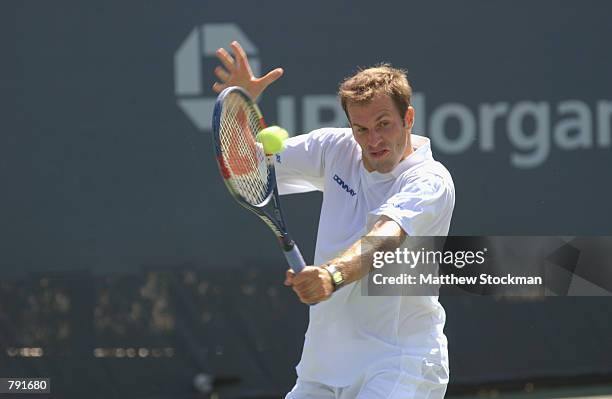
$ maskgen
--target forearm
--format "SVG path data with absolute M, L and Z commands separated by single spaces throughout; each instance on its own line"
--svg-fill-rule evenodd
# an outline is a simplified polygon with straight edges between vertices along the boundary
M 344 284 L 348 284 L 358 280 L 365 276 L 372 268 L 372 260 L 374 252 L 379 251 L 389 251 L 393 250 L 399 246 L 406 235 L 399 225 L 395 221 L 383 215 L 376 223 L 370 232 L 357 241 L 347 250 L 342 254 L 328 263 L 334 264 L 338 270 L 340 270 L 344 279 Z
M 396 222 L 383 215 L 376 223 L 370 232 L 356 242 L 340 256 L 327 263 L 332 264 L 342 273 L 343 284 L 348 284 L 360 279 L 368 273 L 372 267 L 373 254 L 377 251 L 390 251 L 398 247 L 407 235 Z M 300 273 L 296 274 L 289 269 L 286 274 L 285 285 L 292 287 L 302 302 L 312 304 L 324 301 L 330 298 L 334 290 L 334 284 L 332 278 L 332 271 L 328 268 L 326 269 L 320 266 L 306 266 Z

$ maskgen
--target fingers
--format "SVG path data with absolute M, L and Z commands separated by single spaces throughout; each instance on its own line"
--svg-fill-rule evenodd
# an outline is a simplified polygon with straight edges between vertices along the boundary
M 320 268 L 314 267 L 307 267 L 300 273 L 293 276 L 292 287 L 294 291 L 302 302 L 309 304 L 321 302 L 328 299 L 331 295 L 333 291 L 333 286 L 330 282 L 325 280 L 328 276 L 327 272 L 323 273 Z
M 247 56 L 245 52 L 241 46 L 237 41 L 233 41 L 231 44 L 236 60 L 239 69 L 244 70 L 248 72 L 249 76 L 252 76 L 252 72 L 249 64 Z
M 223 67 L 219 66 L 217 66 L 214 71 L 214 73 L 220 81 L 224 83 L 228 81 L 230 77 L 230 75 Z
M 283 75 L 284 71 L 282 68 L 277 68 L 266 74 L 266 75 L 259 79 L 259 82 L 265 87 L 266 87 L 278 79 Z
M 242 87 L 256 100 L 266 87 L 281 77 L 284 72 L 282 68 L 277 68 L 269 72 L 264 76 L 260 78 L 254 77 L 246 53 L 242 47 L 237 41 L 233 41 L 230 45 L 233 53 L 233 57 L 224 48 L 220 48 L 216 51 L 216 55 L 222 64 L 213 71 L 219 81 L 213 84 L 213 90 L 218 93 L 227 87 L 232 86 L 238 86 Z
M 216 52 L 216 55 L 223 65 L 228 71 L 233 71 L 234 69 L 234 61 L 230 54 L 223 48 L 219 48 Z
M 235 68 L 235 64 L 233 59 L 229 53 L 223 48 L 219 48 L 216 52 L 216 55 L 223 65 L 224 66 L 217 66 L 214 71 L 215 75 L 222 82 L 215 82 L 212 87 L 215 92 L 219 93 L 227 87 L 229 86 L 226 83 L 231 79 L 231 73 Z
M 225 89 L 225 88 L 229 86 L 227 84 L 223 84 L 221 83 L 215 82 L 212 87 L 215 92 L 218 93 L 219 93 Z
M 311 288 L 307 290 L 300 289 L 293 285 L 293 290 L 297 295 L 299 297 L 300 301 L 306 304 L 318 303 L 326 300 L 330 297 L 324 291 L 315 287 Z
M 217 66 L 214 71 L 214 72 L 217 77 L 221 82 L 215 82 L 212 87 L 215 92 L 219 93 L 223 90 L 228 86 L 227 82 L 228 82 L 230 78 L 230 74 L 222 67 L 221 66 Z
M 286 286 L 290 286 L 293 285 L 293 281 L 295 276 L 295 274 L 292 269 L 288 269 L 286 272 L 286 278 L 284 282 L 285 287 Z

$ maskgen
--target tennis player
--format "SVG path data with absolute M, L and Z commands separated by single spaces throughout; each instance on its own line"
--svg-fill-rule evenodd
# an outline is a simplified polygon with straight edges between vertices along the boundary
M 286 150 L 277 157 L 275 164 L 280 194 L 287 194 L 318 190 L 324 192 L 315 253 L 315 265 L 307 267 L 297 275 L 287 271 L 285 284 L 291 286 L 302 302 L 317 305 L 310 307 L 310 317 L 301 360 L 296 368 L 298 377 L 295 386 L 287 395 L 287 399 L 318 398 L 412 398 L 435 399 L 444 397 L 449 376 L 446 336 L 442 333 L 446 315 L 436 296 L 362 296 L 361 284 L 369 271 L 368 263 L 360 261 L 360 244 L 365 243 L 364 237 L 382 237 L 376 245 L 385 249 L 397 247 L 405 236 L 432 236 L 448 234 L 455 198 L 453 181 L 445 167 L 433 159 L 429 139 L 411 133 L 416 113 L 410 102 L 412 91 L 405 73 L 386 64 L 362 70 L 341 83 L 339 96 L 351 128 L 324 128 L 286 140 Z M 259 79 L 253 76 L 245 53 L 237 42 L 232 42 L 232 55 L 220 48 L 216 54 L 222 64 L 214 71 L 219 80 L 212 88 L 218 92 L 232 85 L 242 86 L 255 98 L 284 73 L 282 69 L 275 69 Z

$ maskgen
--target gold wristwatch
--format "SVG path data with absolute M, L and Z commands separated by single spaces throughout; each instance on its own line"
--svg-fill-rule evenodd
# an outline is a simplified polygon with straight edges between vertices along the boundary
M 328 264 L 323 267 L 330 275 L 332 282 L 334 290 L 334 291 L 340 288 L 344 283 L 344 278 L 341 271 L 333 264 Z

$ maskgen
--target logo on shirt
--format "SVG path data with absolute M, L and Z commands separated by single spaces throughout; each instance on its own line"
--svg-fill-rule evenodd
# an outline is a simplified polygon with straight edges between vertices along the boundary
M 356 192 L 352 189 L 336 174 L 335 174 L 333 178 L 333 179 L 338 185 L 342 187 L 342 189 L 348 193 L 352 196 L 356 196 Z

